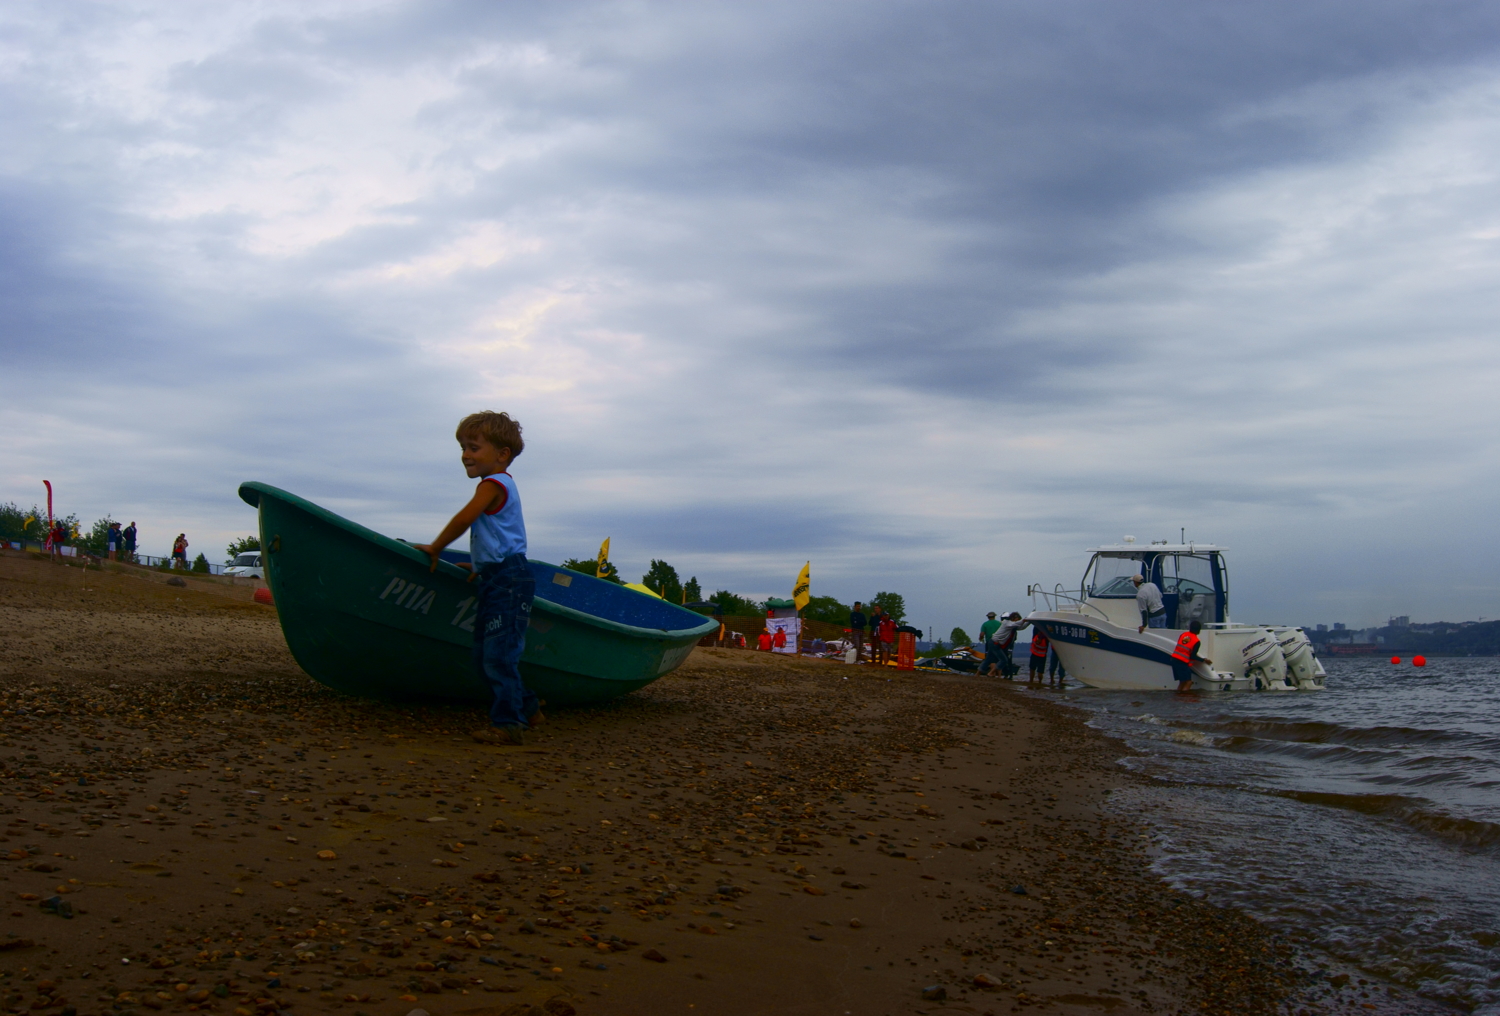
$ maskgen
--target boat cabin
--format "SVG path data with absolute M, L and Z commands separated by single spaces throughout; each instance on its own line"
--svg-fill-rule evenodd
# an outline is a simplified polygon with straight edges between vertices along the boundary
M 1228 577 L 1222 547 L 1207 545 L 1154 543 L 1145 546 L 1129 543 L 1095 548 L 1081 583 L 1080 598 L 1107 616 L 1116 625 L 1134 627 L 1140 623 L 1132 577 L 1138 574 L 1155 583 L 1162 591 L 1168 629 L 1186 630 L 1194 619 L 1206 625 L 1228 623 Z

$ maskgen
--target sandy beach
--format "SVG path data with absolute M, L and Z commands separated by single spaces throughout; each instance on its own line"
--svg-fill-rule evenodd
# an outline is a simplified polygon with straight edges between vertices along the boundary
M 1144 832 L 1108 807 L 1108 794 L 1135 778 L 1116 765 L 1125 749 L 1089 729 L 1072 713 L 993 681 L 785 658 L 740 650 L 698 649 L 680 670 L 608 707 L 556 712 L 524 748 L 480 747 L 468 735 L 484 721 L 476 707 L 355 700 L 326 690 L 301 673 L 282 641 L 274 609 L 251 602 L 249 589 L 200 579 L 169 587 L 160 573 L 86 571 L 11 555 L 0 559 L 0 691 L 5 911 L 0 967 L 6 1009 L 71 1014 L 170 1012 L 431 1014 L 906 1013 L 1251 1013 L 1283 1011 L 1297 976 L 1290 953 L 1250 919 L 1169 889 L 1151 874 Z

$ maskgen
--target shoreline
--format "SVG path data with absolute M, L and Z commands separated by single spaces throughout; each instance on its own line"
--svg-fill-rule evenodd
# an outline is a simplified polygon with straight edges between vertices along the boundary
M 1146 830 L 1107 808 L 1107 792 L 1140 779 L 1115 764 L 1128 747 L 1087 726 L 1082 714 L 973 677 L 894 672 L 738 650 L 696 650 L 680 670 L 609 706 L 560 712 L 523 748 L 482 748 L 466 736 L 483 718 L 477 708 L 372 703 L 336 695 L 302 675 L 285 650 L 271 609 L 215 594 L 104 574 L 87 594 L 60 567 L 0 564 L 0 616 L 17 637 L 0 644 L 5 841 L 6 940 L 35 942 L 0 951 L 0 977 L 46 1014 L 72 1004 L 80 1016 L 147 1010 L 336 1012 L 402 1016 L 414 1008 L 486 1016 L 538 1013 L 822 1013 L 1013 1012 L 1036 1006 L 1056 1013 L 1277 1012 L 1297 976 L 1289 951 L 1252 919 L 1172 889 L 1151 872 Z M 52 896 L 75 908 L 72 920 L 42 910 Z

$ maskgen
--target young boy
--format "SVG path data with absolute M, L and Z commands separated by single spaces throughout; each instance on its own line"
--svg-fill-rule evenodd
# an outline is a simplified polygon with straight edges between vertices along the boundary
M 461 460 L 468 477 L 480 479 L 473 498 L 453 518 L 431 544 L 417 547 L 428 554 L 435 572 L 441 551 L 469 529 L 473 571 L 478 585 L 478 611 L 475 617 L 473 658 L 478 675 L 492 687 L 491 726 L 472 735 L 480 744 L 523 745 L 525 728 L 540 721 L 538 698 L 523 682 L 518 667 L 523 651 L 536 586 L 526 559 L 527 544 L 522 509 L 515 482 L 506 470 L 524 448 L 520 424 L 504 413 L 487 411 L 468 415 L 460 423 L 455 434 L 461 447 Z

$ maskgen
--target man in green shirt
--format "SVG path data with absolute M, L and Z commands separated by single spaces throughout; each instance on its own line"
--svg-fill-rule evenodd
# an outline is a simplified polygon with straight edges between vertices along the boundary
M 991 637 L 995 631 L 1001 627 L 1001 623 L 997 618 L 996 612 L 989 612 L 986 621 L 980 626 L 980 641 L 985 647 L 985 659 L 981 669 L 981 674 L 987 670 L 990 676 L 995 676 L 995 671 L 1001 664 L 1001 658 L 999 654 L 992 646 Z

